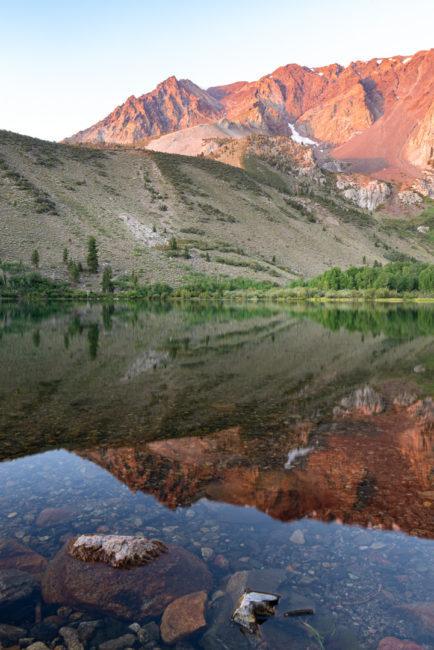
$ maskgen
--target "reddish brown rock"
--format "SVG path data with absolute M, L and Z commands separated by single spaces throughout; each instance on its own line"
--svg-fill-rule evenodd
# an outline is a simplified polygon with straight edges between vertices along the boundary
M 424 650 L 421 646 L 417 644 L 412 641 L 406 640 L 402 640 L 392 637 L 386 637 L 380 641 L 377 650 Z
M 45 558 L 31 550 L 17 541 L 10 539 L 0 539 L 0 569 L 14 569 L 32 574 L 39 582 L 47 566 L 47 562 Z
M 119 569 L 100 563 L 86 563 L 71 557 L 65 545 L 50 563 L 43 579 L 42 588 L 43 597 L 46 603 L 61 603 L 80 610 L 96 611 L 106 615 L 135 620 L 139 620 L 147 616 L 156 616 L 162 613 L 168 604 L 189 592 L 203 590 L 208 591 L 212 583 L 211 575 L 205 565 L 199 558 L 178 546 L 168 545 L 168 552 L 156 559 L 153 563 L 130 569 Z
M 132 96 L 100 122 L 65 140 L 69 142 L 108 142 L 130 144 L 152 136 L 188 129 L 202 124 L 219 123 L 223 118 L 225 123 L 237 126 L 241 136 L 247 131 L 272 135 L 290 136 L 288 123 L 295 124 L 301 134 L 335 146 L 333 157 L 357 161 L 358 167 L 350 170 L 365 173 L 372 173 L 389 181 L 398 169 L 410 177 L 418 176 L 417 167 L 429 167 L 433 153 L 433 109 L 434 78 L 433 73 L 434 49 L 419 52 L 409 57 L 402 56 L 353 62 L 345 68 L 337 63 L 315 69 L 295 64 L 284 65 L 254 82 L 243 81 L 204 90 L 189 80 L 170 77 L 158 85 L 156 89 L 139 97 Z
M 40 527 L 47 527 L 69 522 L 75 514 L 75 511 L 65 508 L 47 508 L 41 511 L 36 521 L 36 525 Z
M 406 612 L 411 614 L 418 622 L 422 627 L 431 632 L 434 632 L 434 602 L 429 601 L 427 602 L 417 602 L 410 604 L 397 607 L 396 609 L 402 610 Z
M 172 602 L 165 610 L 162 618 L 161 627 L 161 636 L 164 642 L 168 644 L 175 643 L 186 638 L 198 630 L 206 626 L 205 611 L 207 600 L 207 593 L 204 591 L 188 594 Z

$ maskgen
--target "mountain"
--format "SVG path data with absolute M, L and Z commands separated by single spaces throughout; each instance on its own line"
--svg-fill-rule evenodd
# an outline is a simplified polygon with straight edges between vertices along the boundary
M 299 277 L 311 277 L 336 265 L 346 269 L 352 265 L 383 263 L 403 256 L 431 262 L 433 257 L 432 207 L 413 191 L 404 193 L 404 199 L 418 202 L 407 205 L 391 194 L 387 183 L 361 177 L 323 172 L 315 161 L 311 149 L 294 142 L 289 137 L 255 135 L 226 141 L 214 152 L 215 160 L 162 153 L 134 147 L 104 150 L 46 142 L 0 130 L 0 259 L 2 263 L 22 262 L 29 265 L 33 249 L 38 248 L 40 272 L 54 279 L 69 280 L 67 265 L 63 263 L 63 249 L 68 249 L 70 259 L 86 264 L 88 236 L 94 236 L 98 243 L 101 272 L 105 264 L 111 264 L 116 280 L 134 272 L 140 283 L 166 282 L 172 286 L 183 284 L 196 273 L 210 276 L 243 277 L 286 285 Z M 84 273 L 78 286 L 84 290 L 100 288 L 101 276 Z M 177 242 L 177 252 L 169 248 L 173 236 Z
M 306 137 L 318 145 L 317 154 L 320 159 L 330 155 L 352 166 L 352 170 L 376 175 L 390 180 L 400 174 L 409 177 L 417 177 L 422 169 L 432 166 L 434 146 L 434 48 L 406 57 L 402 56 L 353 62 L 346 67 L 335 64 L 313 69 L 295 64 L 286 65 L 254 82 L 242 81 L 203 90 L 189 80 L 179 80 L 171 76 L 153 91 L 138 98 L 133 96 L 99 123 L 64 140 L 69 143 L 85 142 L 92 143 L 100 142 L 130 144 L 153 138 L 150 146 L 164 151 L 168 141 L 158 144 L 158 136 L 181 131 L 182 152 L 197 154 L 198 141 L 219 137 L 241 137 L 249 133 L 292 136 L 297 140 Z M 197 132 L 198 125 L 214 125 L 211 129 Z

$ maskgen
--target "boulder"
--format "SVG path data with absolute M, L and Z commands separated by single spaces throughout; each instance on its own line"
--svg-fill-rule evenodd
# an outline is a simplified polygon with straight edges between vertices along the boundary
M 0 538 L 0 569 L 13 569 L 26 572 L 32 574 L 39 582 L 47 566 L 47 562 L 45 558 L 31 550 L 22 544 L 12 539 L 4 538 Z
M 161 542 L 157 540 L 149 540 L 143 537 L 112 535 L 94 535 L 83 535 L 71 539 L 67 544 L 67 548 L 70 555 L 75 558 L 87 562 L 102 562 L 116 568 L 140 566 L 152 562 L 163 553 L 167 553 L 167 547 Z
M 207 594 L 204 590 L 199 592 L 191 593 L 177 599 L 168 605 L 164 612 L 161 623 L 161 636 L 164 642 L 169 645 L 175 643 L 184 639 L 200 629 L 206 626 L 205 611 L 207 600 Z
M 209 590 L 212 583 L 211 575 L 205 565 L 199 558 L 178 546 L 168 545 L 168 552 L 160 556 L 151 563 L 129 569 L 116 568 L 100 562 L 84 562 L 70 556 L 66 544 L 49 564 L 42 581 L 42 592 L 45 603 L 61 603 L 80 610 L 94 611 L 105 615 L 134 620 L 140 620 L 147 616 L 159 616 L 170 602 L 192 591 Z

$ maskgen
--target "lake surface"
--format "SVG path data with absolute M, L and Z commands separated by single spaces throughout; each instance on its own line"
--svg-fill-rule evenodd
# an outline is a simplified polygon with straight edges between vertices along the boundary
M 434 392 L 434 309 L 430 306 L 382 306 L 362 307 L 246 305 L 238 304 L 145 305 L 0 304 L 0 539 L 0 622 L 23 627 L 21 641 L 0 639 L 4 647 L 29 645 L 27 638 L 69 647 L 60 629 L 73 629 L 86 649 L 126 634 L 137 636 L 115 647 L 166 648 L 159 634 L 160 614 L 118 617 L 103 608 L 69 602 L 43 602 L 37 590 L 11 607 L 2 606 L 1 572 L 15 568 L 41 578 L 46 561 L 50 562 L 70 537 L 85 533 L 140 535 L 178 546 L 197 557 L 208 571 L 206 625 L 177 644 L 177 648 L 376 649 L 383 638 L 410 639 L 423 648 L 434 648 L 434 472 L 432 396 Z M 245 587 L 280 595 L 279 605 L 255 635 L 244 634 L 229 618 Z M 285 612 L 309 608 L 315 614 L 284 617 Z M 132 595 L 125 592 L 123 606 L 127 607 Z M 178 577 L 172 574 L 168 592 Z

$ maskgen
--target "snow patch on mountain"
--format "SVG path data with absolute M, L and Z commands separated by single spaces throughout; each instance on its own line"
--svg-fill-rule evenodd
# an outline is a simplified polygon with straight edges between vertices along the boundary
M 297 129 L 296 129 L 295 125 L 288 122 L 288 124 L 290 127 L 292 133 L 291 138 L 296 142 L 303 145 L 308 146 L 315 146 L 317 143 L 309 138 L 305 137 L 298 133 Z

